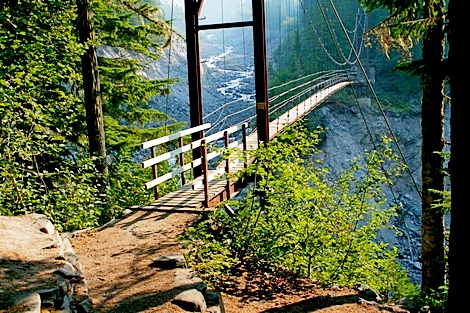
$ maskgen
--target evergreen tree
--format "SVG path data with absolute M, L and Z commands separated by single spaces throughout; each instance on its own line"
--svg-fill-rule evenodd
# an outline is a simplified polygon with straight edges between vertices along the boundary
M 80 56 L 85 51 L 85 47 L 77 42 L 72 22 L 76 17 L 76 8 L 72 4 L 46 0 L 18 2 L 4 5 L 0 13 L 0 213 L 5 215 L 35 212 L 46 214 L 56 225 L 59 230 L 93 226 L 97 223 L 98 210 L 93 207 L 100 199 L 94 182 L 97 177 L 91 160 L 84 152 L 85 116 L 81 99 L 69 90 L 81 85 L 81 75 L 79 70 Z
M 131 157 L 142 141 L 160 136 L 180 128 L 183 124 L 173 122 L 167 115 L 149 108 L 148 100 L 155 96 L 166 95 L 174 79 L 148 79 L 143 74 L 146 66 L 158 58 L 169 42 L 172 27 L 161 18 L 161 12 L 146 2 L 125 0 L 119 1 L 94 1 L 92 7 L 86 5 L 89 1 L 78 2 L 86 7 L 79 11 L 75 3 L 40 0 L 2 3 L 0 15 L 0 214 L 5 215 L 33 212 L 43 213 L 54 222 L 59 231 L 95 226 L 114 215 L 115 211 L 129 205 L 148 203 L 152 195 L 143 188 L 149 177 Z M 106 131 L 108 159 L 110 163 L 110 188 L 107 198 L 103 197 L 105 155 L 102 150 L 102 139 L 94 141 L 87 128 L 84 99 L 89 91 L 92 99 L 93 110 L 102 110 Z M 92 46 L 112 48 L 114 58 L 97 57 Z M 76 27 L 86 18 L 88 28 L 80 43 Z M 81 69 L 86 64 L 92 72 L 91 84 L 87 84 Z M 102 127 L 95 124 L 92 128 L 98 133 Z M 99 141 L 99 148 L 90 148 Z M 96 88 L 98 79 L 102 88 Z M 99 114 L 91 118 L 96 122 Z M 90 8 L 94 14 L 91 20 Z
M 426 295 L 445 284 L 444 237 L 444 213 L 432 207 L 432 204 L 442 200 L 442 192 L 445 188 L 444 181 L 442 152 L 444 148 L 443 123 L 444 115 L 444 80 L 445 76 L 443 72 L 444 50 L 444 23 L 446 11 L 446 5 L 445 0 L 434 0 L 422 2 L 417 0 L 398 1 L 394 0 L 361 0 L 363 4 L 370 9 L 386 8 L 390 15 L 387 19 L 376 28 L 375 32 L 386 53 L 392 48 L 403 48 L 408 52 L 416 39 L 423 38 L 422 55 L 422 60 L 416 62 L 402 64 L 396 68 L 422 76 L 422 82 L 422 235 L 422 290 Z M 431 190 L 442 191 L 436 193 Z
M 151 62 L 159 59 L 163 51 L 170 43 L 173 33 L 169 23 L 163 20 L 163 14 L 159 8 L 155 7 L 144 1 L 132 0 L 119 0 L 112 1 L 96 0 L 93 5 L 95 29 L 101 53 L 98 59 L 100 66 L 101 89 L 107 139 L 107 146 L 112 154 L 116 154 L 123 148 L 134 150 L 144 141 L 165 135 L 182 127 L 182 123 L 177 123 L 164 113 L 151 109 L 148 103 L 150 99 L 156 96 L 165 96 L 169 94 L 171 84 L 177 80 L 173 78 L 165 78 L 149 79 L 144 72 L 151 66 Z
M 468 237 L 466 211 L 468 207 L 467 183 L 469 175 L 469 165 L 466 155 L 468 143 L 467 118 L 467 97 L 466 93 L 467 83 L 461 73 L 468 73 L 467 50 L 465 39 L 467 35 L 467 23 L 462 17 L 465 11 L 465 2 L 453 0 L 449 3 L 449 52 L 450 84 L 452 101 L 451 124 L 451 152 L 449 169 L 451 178 L 451 216 L 449 250 L 449 280 L 448 301 L 446 309 L 446 313 L 454 313 L 461 312 L 466 303 L 465 287 L 469 280 L 469 269 L 466 258 L 461 254 L 468 248 Z
M 89 148 L 90 156 L 95 157 L 95 164 L 98 171 L 101 175 L 101 181 L 99 183 L 101 193 L 106 193 L 108 185 L 108 171 L 103 118 L 103 112 L 101 100 L 101 94 L 100 79 L 95 41 L 95 34 L 93 26 L 93 12 L 91 8 L 92 4 L 92 0 L 77 0 L 77 14 L 78 18 L 76 22 L 80 43 L 88 46 L 81 57 L 82 77 L 83 89 L 89 144 Z

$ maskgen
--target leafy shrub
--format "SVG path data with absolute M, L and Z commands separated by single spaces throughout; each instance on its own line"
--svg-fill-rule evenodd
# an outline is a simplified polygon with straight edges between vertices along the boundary
M 247 262 L 261 266 L 285 267 L 296 273 L 327 285 L 334 283 L 345 285 L 364 283 L 369 285 L 385 295 L 392 294 L 399 296 L 414 290 L 405 273 L 396 261 L 397 250 L 376 239 L 378 231 L 390 226 L 390 219 L 395 216 L 395 207 L 388 207 L 381 186 L 392 183 L 389 176 L 399 175 L 401 168 L 386 139 L 385 146 L 378 150 L 367 152 L 364 159 L 357 158 L 335 183 L 326 179 L 327 169 L 321 167 L 321 160 L 316 159 L 319 132 L 308 134 L 302 128 L 288 130 L 277 139 L 244 157 L 256 157 L 257 162 L 244 171 L 243 175 L 254 175 L 257 186 L 244 199 L 230 202 L 230 206 L 238 208 L 236 216 L 231 218 L 221 212 L 190 231 L 187 238 L 200 245 L 189 257 L 198 270 L 206 266 L 200 264 L 205 260 L 200 256 L 210 251 L 216 256 L 223 242 L 223 249 L 230 249 L 231 255 L 224 250 L 224 260 Z M 387 174 L 380 170 L 388 164 Z

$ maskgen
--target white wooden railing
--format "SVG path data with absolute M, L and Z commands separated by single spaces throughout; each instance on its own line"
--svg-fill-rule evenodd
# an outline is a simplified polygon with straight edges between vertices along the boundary
M 209 171 L 208 166 L 209 161 L 221 155 L 220 151 L 207 151 L 210 144 L 224 138 L 224 147 L 229 148 L 241 147 L 245 151 L 247 147 L 246 132 L 247 124 L 236 125 L 208 136 L 185 145 L 183 143 L 183 137 L 209 128 L 212 124 L 208 123 L 195 127 L 191 128 L 166 136 L 142 143 L 142 149 L 151 149 L 151 158 L 142 162 L 142 168 L 152 167 L 153 173 L 153 179 L 145 184 L 147 189 L 154 188 L 155 192 L 155 198 L 158 199 L 159 195 L 158 185 L 168 180 L 181 175 L 182 185 L 186 184 L 185 172 L 198 166 L 202 166 L 203 179 L 196 179 L 191 183 L 191 187 L 195 189 L 203 187 L 205 197 L 204 206 L 208 207 L 209 203 L 209 182 L 225 173 L 230 173 L 231 168 L 238 161 L 227 159 L 224 166 L 218 166 L 215 170 Z M 180 165 L 162 176 L 158 176 L 158 164 L 164 161 L 168 160 L 173 157 L 178 157 Z M 156 156 L 157 146 L 177 139 L 179 140 L 178 148 Z M 189 164 L 184 164 L 184 153 L 196 149 L 201 149 L 201 157 L 193 160 Z M 234 140 L 230 142 L 230 134 L 242 131 L 242 138 L 238 140 Z M 227 197 L 230 198 L 230 181 L 227 179 L 226 187 L 227 191 Z

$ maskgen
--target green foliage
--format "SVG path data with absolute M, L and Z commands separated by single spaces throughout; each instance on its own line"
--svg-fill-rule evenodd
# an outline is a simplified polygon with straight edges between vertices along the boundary
M 171 84 L 177 80 L 173 78 L 159 79 L 150 79 L 146 77 L 145 71 L 150 66 L 150 62 L 159 59 L 163 50 L 170 42 L 172 33 L 170 25 L 162 19 L 162 13 L 160 9 L 144 1 L 134 0 L 117 0 L 109 1 L 99 0 L 94 2 L 93 8 L 94 14 L 94 25 L 98 43 L 102 49 L 107 51 L 107 56 L 99 58 L 102 97 L 105 120 L 107 147 L 117 153 L 123 149 L 129 149 L 133 151 L 144 141 L 169 134 L 181 128 L 184 123 L 177 123 L 164 113 L 148 108 L 148 101 L 155 96 L 165 96 L 169 94 Z
M 86 48 L 78 42 L 74 21 L 78 18 L 74 2 L 39 0 L 11 2 L 0 6 L 0 215 L 11 215 L 35 212 L 43 213 L 54 222 L 56 228 L 63 231 L 96 226 L 115 216 L 125 206 L 148 203 L 153 193 L 144 189 L 144 182 L 149 180 L 150 172 L 142 170 L 133 160 L 133 153 L 142 141 L 165 135 L 181 127 L 182 123 L 176 123 L 163 113 L 148 108 L 148 100 L 153 97 L 168 94 L 170 85 L 175 79 L 147 79 L 142 74 L 149 61 L 157 59 L 169 41 L 170 25 L 162 20 L 159 10 L 145 2 L 129 0 L 115 1 L 94 1 L 97 44 L 113 46 L 115 58 L 99 58 L 102 63 L 100 79 L 103 87 L 102 93 L 110 160 L 110 189 L 107 196 L 99 193 L 99 178 L 87 153 L 88 140 L 86 136 L 85 113 L 82 100 L 81 55 Z M 165 192 L 175 187 L 175 182 L 171 182 L 161 189 Z M 167 164 L 161 170 L 169 169 Z
M 430 29 L 439 24 L 441 24 L 446 14 L 446 0 L 432 0 L 428 1 L 414 0 L 360 0 L 361 5 L 370 10 L 375 10 L 380 8 L 384 8 L 388 11 L 389 16 L 372 29 L 370 32 L 380 44 L 384 52 L 389 55 L 390 50 L 394 49 L 402 52 L 404 56 L 411 57 L 411 50 L 418 40 L 426 36 Z
M 52 1 L 19 1 L 17 5 L 5 6 L 0 12 L 0 97 L 0 214 L 7 215 L 34 212 L 43 213 L 57 223 L 58 230 L 65 230 L 96 225 L 98 213 L 95 207 L 101 200 L 94 183 L 96 176 L 90 159 L 78 153 L 81 145 L 80 138 L 85 133 L 83 108 L 79 97 L 69 92 L 69 86 L 77 86 L 80 82 L 80 71 L 76 70 L 83 48 L 75 39 L 74 29 L 70 21 L 75 18 L 75 7 L 69 4 Z
M 227 232 L 230 219 L 224 211 L 218 210 L 213 215 L 207 216 L 203 216 L 201 220 L 195 225 L 187 228 L 185 234 L 179 238 L 187 248 L 191 250 L 190 254 L 186 256 L 187 261 L 189 266 L 197 271 L 199 276 L 206 282 L 213 284 L 221 283 L 224 279 L 228 277 L 230 270 L 239 263 L 238 258 L 234 256 L 231 247 L 231 235 Z
M 367 152 L 364 159 L 358 158 L 353 161 L 349 169 L 340 175 L 339 179 L 332 183 L 326 179 L 327 169 L 321 167 L 321 160 L 315 159 L 320 132 L 309 134 L 302 128 L 288 130 L 277 139 L 244 157 L 256 157 L 257 162 L 244 171 L 243 175 L 254 175 L 256 182 L 256 188 L 243 200 L 231 201 L 230 206 L 238 208 L 236 216 L 231 219 L 221 213 L 189 231 L 189 238 L 200 245 L 193 254 L 196 268 L 206 267 L 201 263 L 200 251 L 218 253 L 218 245 L 223 244 L 224 249 L 231 249 L 232 255 L 224 254 L 224 260 L 228 261 L 236 259 L 260 266 L 287 267 L 293 272 L 313 279 L 323 284 L 351 285 L 365 282 L 385 295 L 391 292 L 398 296 L 409 293 L 413 288 L 404 272 L 396 261 L 397 251 L 376 239 L 378 231 L 390 227 L 389 221 L 396 215 L 394 207 L 387 207 L 382 190 L 383 185 L 392 183 L 388 176 L 400 175 L 402 166 L 397 163 L 397 158 L 388 146 L 390 140 L 386 139 L 385 146 L 379 150 Z M 382 166 L 387 168 L 387 175 L 380 170 Z

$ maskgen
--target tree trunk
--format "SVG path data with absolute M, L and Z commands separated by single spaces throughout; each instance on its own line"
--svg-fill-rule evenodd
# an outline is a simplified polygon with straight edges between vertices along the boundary
M 106 152 L 104 128 L 100 89 L 100 84 L 96 48 L 93 42 L 95 38 L 92 21 L 93 13 L 91 9 L 92 4 L 90 0 L 77 0 L 78 17 L 77 26 L 79 37 L 81 43 L 88 43 L 88 47 L 85 53 L 81 56 L 82 62 L 83 87 L 84 91 L 84 100 L 86 111 L 86 118 L 89 141 L 89 152 L 91 157 L 96 157 L 95 165 L 97 169 L 101 174 L 103 180 L 100 185 L 100 191 L 105 192 L 108 185 L 108 170 Z
M 421 122 L 422 128 L 422 247 L 421 251 L 422 257 L 422 293 L 428 293 L 432 290 L 436 290 L 445 284 L 444 239 L 444 213 L 430 207 L 434 202 L 442 197 L 440 194 L 432 193 L 431 189 L 442 191 L 444 190 L 443 158 L 437 152 L 443 152 L 444 144 L 443 122 L 444 118 L 444 90 L 443 77 L 438 70 L 441 66 L 444 55 L 444 37 L 443 22 L 441 18 L 436 24 L 430 27 L 423 39 L 422 51 L 424 64 L 430 67 L 422 77 L 422 118 Z M 435 2 L 427 3 L 424 18 L 436 16 L 436 12 L 442 12 L 441 4 Z
M 466 155 L 466 150 L 468 146 L 468 118 L 467 111 L 468 101 L 467 97 L 468 85 L 465 75 L 468 71 L 468 59 L 466 43 L 468 22 L 462 17 L 467 11 L 465 1 L 453 0 L 449 2 L 449 61 L 451 96 L 452 100 L 451 121 L 451 154 L 449 167 L 451 178 L 451 216 L 449 250 L 449 287 L 446 313 L 455 313 L 464 311 L 467 304 L 467 287 L 470 279 L 468 261 L 464 254 L 468 250 L 469 234 L 467 227 L 468 195 L 468 180 L 470 176 L 470 167 Z

